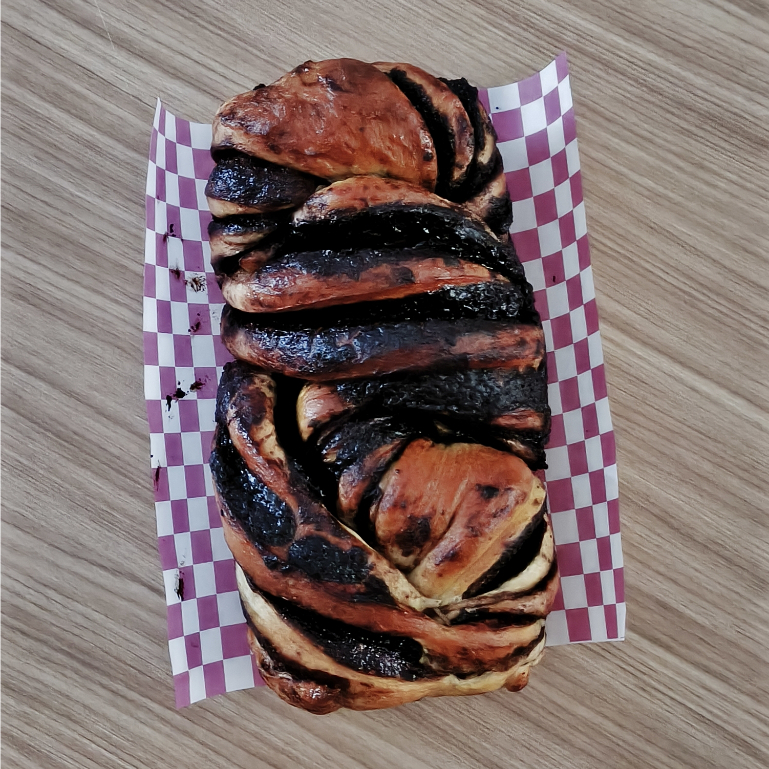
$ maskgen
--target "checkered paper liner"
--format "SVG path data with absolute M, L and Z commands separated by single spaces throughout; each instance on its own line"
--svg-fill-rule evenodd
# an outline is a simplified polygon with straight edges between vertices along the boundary
M 213 434 L 217 382 L 230 356 L 218 338 L 223 300 L 211 268 L 206 226 L 210 218 L 203 189 L 213 165 L 210 155 L 211 127 L 174 117 L 158 102 L 152 131 L 146 194 L 146 238 L 144 284 L 145 391 L 151 442 L 151 475 L 154 488 L 159 547 L 168 611 L 169 650 L 178 706 L 262 683 L 249 653 L 245 624 L 236 589 L 234 562 L 224 540 L 207 461 Z M 511 235 L 534 292 L 546 336 L 552 428 L 545 476 L 562 583 L 554 610 L 547 619 L 548 645 L 623 639 L 625 622 L 623 567 L 619 527 L 617 471 L 587 235 L 574 116 L 566 57 L 563 53 L 539 73 L 521 82 L 480 92 L 498 134 L 514 215 Z

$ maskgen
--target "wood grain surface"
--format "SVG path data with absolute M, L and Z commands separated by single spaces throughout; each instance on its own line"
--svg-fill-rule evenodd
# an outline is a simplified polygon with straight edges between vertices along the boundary
M 3 765 L 9 769 L 347 767 L 746 768 L 769 766 L 768 440 L 769 210 L 769 6 L 765 0 L 640 0 L 628 4 L 597 0 L 454 0 L 175 2 L 168 0 L 7 0 L 3 9 L 3 660 Z M 598 301 L 618 448 L 629 629 L 626 642 L 551 648 L 524 692 L 427 701 L 384 712 L 315 716 L 291 709 L 264 687 L 175 710 L 166 641 L 165 608 L 156 544 L 142 383 L 141 305 L 144 191 L 150 125 L 157 95 L 179 116 L 208 121 L 220 101 L 307 60 L 337 56 L 410 61 L 444 76 L 465 76 L 481 86 L 499 85 L 530 75 L 563 49 L 569 52 Z

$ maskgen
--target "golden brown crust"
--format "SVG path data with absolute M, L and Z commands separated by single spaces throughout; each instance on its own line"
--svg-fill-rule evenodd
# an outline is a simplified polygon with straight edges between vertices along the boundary
M 294 223 L 310 222 L 347 215 L 380 206 L 395 205 L 404 208 L 414 206 L 434 206 L 459 211 L 463 210 L 460 206 L 416 185 L 395 179 L 390 179 L 373 176 L 361 176 L 343 179 L 317 191 L 294 214 Z
M 259 158 L 328 180 L 335 180 L 361 174 L 372 174 L 400 179 L 431 190 L 436 187 L 437 165 L 432 139 L 421 117 L 408 100 L 386 75 L 371 65 L 351 59 L 336 59 L 319 62 L 306 62 L 272 84 L 234 97 L 219 109 L 213 124 L 213 149 L 232 148 Z
M 313 383 L 307 385 L 301 390 L 297 400 L 297 422 L 302 439 L 306 441 L 311 437 L 318 426 L 329 422 L 336 417 L 351 411 L 354 407 L 331 385 L 324 383 Z
M 516 543 L 534 520 L 539 518 L 545 496 L 544 486 L 520 459 L 507 453 L 477 444 L 452 443 L 443 446 L 422 438 L 412 442 L 379 482 L 380 495 L 370 511 L 378 541 L 389 560 L 403 570 L 412 584 L 423 594 L 445 604 L 458 599 Z

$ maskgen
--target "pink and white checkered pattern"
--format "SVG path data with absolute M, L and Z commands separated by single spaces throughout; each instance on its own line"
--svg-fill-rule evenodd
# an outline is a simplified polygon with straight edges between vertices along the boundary
M 212 166 L 210 155 L 211 127 L 174 117 L 158 103 L 151 138 L 147 190 L 144 307 L 145 384 L 160 555 L 168 608 L 169 648 L 178 706 L 262 683 L 248 651 L 245 622 L 238 599 L 233 560 L 224 541 L 207 462 L 213 432 L 216 389 L 223 365 L 231 358 L 218 337 L 223 300 L 211 270 L 207 237 L 208 211 L 203 190 Z M 589 254 L 572 103 L 565 55 L 561 55 L 541 72 L 522 82 L 481 93 L 497 130 L 514 209 L 513 239 L 532 285 L 546 332 L 553 427 L 546 478 L 563 587 L 547 626 L 549 644 L 616 639 L 624 637 L 624 604 L 614 441 L 608 405 Z
M 251 659 L 235 579 L 234 563 L 224 539 L 207 462 L 213 433 L 216 391 L 224 363 L 232 359 L 219 339 L 219 322 L 223 301 L 211 269 L 206 225 L 210 219 L 203 189 L 213 164 L 210 156 L 211 128 L 173 117 L 158 103 L 151 138 L 147 190 L 144 307 L 145 391 L 150 431 L 152 469 L 160 555 L 168 608 L 169 647 L 178 707 L 207 697 L 253 686 L 261 681 Z
M 482 95 L 497 133 L 513 207 L 512 239 L 534 291 L 536 306 L 541 315 L 546 338 L 550 404 L 553 416 L 552 431 L 547 451 L 548 468 L 545 475 L 563 590 L 547 622 L 548 644 L 623 639 L 625 626 L 623 563 L 619 527 L 618 486 L 614 435 L 611 423 L 589 249 L 574 116 L 566 55 L 562 54 L 540 72 L 516 84 L 490 89 Z

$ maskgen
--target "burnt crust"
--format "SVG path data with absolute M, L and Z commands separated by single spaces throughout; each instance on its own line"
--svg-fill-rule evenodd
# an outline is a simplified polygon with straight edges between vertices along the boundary
M 432 292 L 448 286 L 470 285 L 487 281 L 505 281 L 501 276 L 472 260 L 459 259 L 452 253 L 436 248 L 416 248 L 398 247 L 311 251 L 290 253 L 273 258 L 253 272 L 240 269 L 222 279 L 222 290 L 226 302 L 245 312 L 285 312 L 367 302 L 391 300 Z
M 278 229 L 258 243 L 258 250 L 269 249 L 269 256 L 265 261 L 307 252 L 330 252 L 341 254 L 351 251 L 403 248 L 439 251 L 445 258 L 470 261 L 481 265 L 513 281 L 520 282 L 525 280 L 524 271 L 511 242 L 499 242 L 478 220 L 469 218 L 463 211 L 432 205 L 413 206 L 394 203 L 352 212 L 341 211 L 332 213 L 320 220 L 296 222 Z M 231 274 L 237 269 L 239 261 L 248 256 L 248 252 L 243 252 L 235 259 L 219 262 L 215 267 L 219 273 Z M 232 221 L 229 226 L 233 229 L 238 226 L 238 221 Z
M 426 372 L 417 374 L 399 374 L 306 386 L 300 398 L 300 427 L 307 437 L 313 435 L 320 446 L 324 438 L 350 420 L 370 419 L 372 415 L 389 414 L 388 418 L 419 426 L 420 431 L 434 440 L 480 442 L 495 448 L 507 449 L 519 456 L 534 470 L 546 468 L 545 448 L 550 432 L 550 409 L 547 402 L 547 373 L 544 365 L 538 369 L 523 372 L 501 368 Z M 324 413 L 323 403 L 328 404 Z
M 543 361 L 541 332 L 536 330 L 536 317 L 528 284 L 482 283 L 468 286 L 444 288 L 428 294 L 394 300 L 338 306 L 321 310 L 304 310 L 280 314 L 245 313 L 226 305 L 222 315 L 222 339 L 233 355 L 279 373 L 306 378 L 348 378 L 352 376 L 381 375 L 400 370 L 417 370 L 436 365 L 456 365 L 460 367 L 511 366 L 518 368 L 539 368 Z
M 547 375 L 544 369 L 520 373 L 501 369 L 482 369 L 478 370 L 437 371 L 414 375 L 399 374 L 373 379 L 360 379 L 328 385 L 336 397 L 348 404 L 350 410 L 366 409 L 391 411 L 416 410 L 442 416 L 452 416 L 462 419 L 490 422 L 501 416 L 525 409 L 542 415 L 544 430 L 549 426 L 549 408 L 547 398 Z
M 513 280 L 523 278 L 523 269 L 511 243 L 503 243 L 496 239 L 477 220 L 469 218 L 464 211 L 433 205 L 416 206 L 391 203 L 350 213 L 343 211 L 332 213 L 322 220 L 297 222 L 282 246 L 283 254 L 293 250 L 314 250 L 320 248 L 340 250 L 354 246 L 358 248 L 371 248 L 395 246 L 426 247 L 449 249 L 459 258 L 473 260 Z
M 219 237 L 236 238 L 252 237 L 258 239 L 271 235 L 281 225 L 281 220 L 275 216 L 249 215 L 221 218 L 214 218 L 209 222 L 208 231 L 210 242 Z
M 314 380 L 332 380 L 384 375 L 398 371 L 417 371 L 433 368 L 472 368 L 501 367 L 522 370 L 537 369 L 544 363 L 544 336 L 539 326 L 506 320 L 469 319 L 457 320 L 435 319 L 352 326 L 347 325 L 310 328 L 304 322 L 295 327 L 290 321 L 281 327 L 264 324 L 262 315 L 248 315 L 226 306 L 222 315 L 222 340 L 234 356 L 285 375 Z
M 526 284 L 512 284 L 500 282 L 473 283 L 467 286 L 448 286 L 426 294 L 376 302 L 362 302 L 350 305 L 338 305 L 318 310 L 308 309 L 285 313 L 238 313 L 234 322 L 254 328 L 274 329 L 284 331 L 306 331 L 330 328 L 338 330 L 351 327 L 386 325 L 396 319 L 401 323 L 409 322 L 418 323 L 431 320 L 442 320 L 448 322 L 464 320 L 486 320 L 491 321 L 512 320 L 523 323 L 534 323 L 536 317 L 531 292 Z
M 217 433 L 217 442 L 210 456 L 209 464 L 216 485 L 225 496 L 228 513 L 237 521 L 252 540 L 263 547 L 283 546 L 292 542 L 296 529 L 295 518 L 286 503 L 251 473 L 234 447 L 228 433 L 220 429 Z

